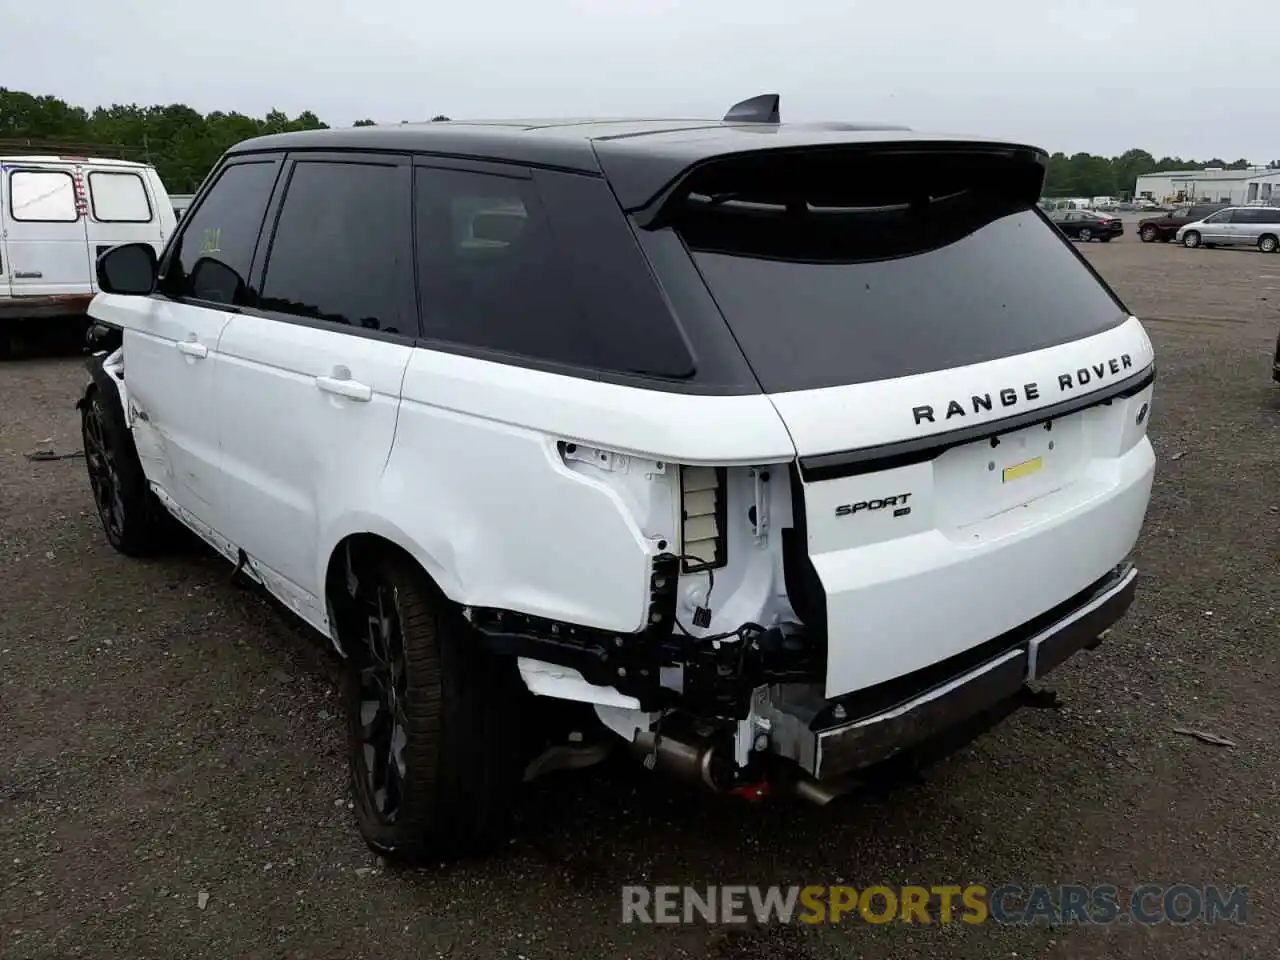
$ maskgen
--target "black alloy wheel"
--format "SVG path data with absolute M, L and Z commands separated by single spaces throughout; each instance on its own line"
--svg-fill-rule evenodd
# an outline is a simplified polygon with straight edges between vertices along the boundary
M 114 453 L 107 438 L 108 434 L 100 394 L 95 391 L 82 417 L 82 439 L 93 498 L 105 532 L 112 545 L 119 547 L 124 540 L 126 526 L 126 508 L 122 491 L 122 484 Z
M 396 824 L 404 797 L 408 773 L 407 753 L 409 722 L 406 712 L 408 675 L 397 592 L 388 584 L 376 583 L 365 598 L 365 628 L 358 669 L 360 697 L 360 734 L 362 783 L 359 790 L 361 801 L 383 824 Z

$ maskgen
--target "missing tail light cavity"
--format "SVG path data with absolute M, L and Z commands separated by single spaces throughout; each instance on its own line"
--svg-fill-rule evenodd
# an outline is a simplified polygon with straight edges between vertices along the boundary
M 685 573 L 721 568 L 727 564 L 726 523 L 727 480 L 724 467 L 681 467 L 682 569 Z

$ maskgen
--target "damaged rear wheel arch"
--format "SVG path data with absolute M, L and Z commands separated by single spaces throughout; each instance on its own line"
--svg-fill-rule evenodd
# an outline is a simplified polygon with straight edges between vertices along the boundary
M 353 635 L 350 619 L 354 611 L 354 593 L 362 573 L 368 573 L 382 558 L 397 557 L 422 567 L 408 550 L 392 540 L 371 532 L 348 534 L 335 545 L 329 556 L 324 581 L 326 607 L 331 623 L 331 635 L 338 652 L 345 657 L 348 652 L 346 644 Z M 423 575 L 439 588 L 427 572 L 423 571 Z
M 335 634 L 346 642 L 344 687 L 349 745 L 349 769 L 358 825 L 367 845 L 385 857 L 412 862 L 428 856 L 449 857 L 491 847 L 504 833 L 509 806 L 524 768 L 521 714 L 524 689 L 513 660 L 507 663 L 479 648 L 461 611 L 411 553 L 393 541 L 369 532 L 344 536 L 329 557 L 325 587 Z

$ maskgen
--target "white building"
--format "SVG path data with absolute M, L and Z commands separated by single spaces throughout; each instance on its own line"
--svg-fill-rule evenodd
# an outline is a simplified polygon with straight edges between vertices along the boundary
M 1228 170 L 1220 168 L 1209 168 L 1204 170 L 1166 171 L 1139 176 L 1135 188 L 1135 198 L 1147 198 L 1160 202 L 1176 202 L 1180 200 L 1242 204 L 1253 202 L 1280 203 L 1280 170 L 1261 168 L 1241 170 Z

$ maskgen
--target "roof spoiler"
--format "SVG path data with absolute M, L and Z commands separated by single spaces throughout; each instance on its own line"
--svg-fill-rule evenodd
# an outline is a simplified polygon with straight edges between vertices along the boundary
M 806 128 L 853 132 L 860 131 L 898 131 L 911 132 L 912 128 L 904 125 L 876 122 L 819 121 L 810 123 L 803 123 L 798 125 Z
M 723 122 L 742 122 L 776 124 L 780 124 L 780 94 L 763 94 L 737 103 L 730 108 L 723 118 Z

